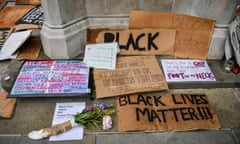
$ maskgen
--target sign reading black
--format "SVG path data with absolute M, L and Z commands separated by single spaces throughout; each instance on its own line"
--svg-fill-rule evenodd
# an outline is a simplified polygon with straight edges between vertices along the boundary
M 43 15 L 44 15 L 43 11 L 43 7 L 40 5 L 36 6 L 36 7 L 32 9 L 24 15 L 21 19 L 16 22 L 16 24 L 34 24 L 41 25 L 43 22 L 43 18 L 44 20 Z

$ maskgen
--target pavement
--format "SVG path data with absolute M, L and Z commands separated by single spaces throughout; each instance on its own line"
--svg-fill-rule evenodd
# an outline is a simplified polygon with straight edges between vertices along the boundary
M 209 60 L 208 62 L 211 69 L 217 78 L 216 82 L 174 83 L 169 83 L 170 93 L 205 93 L 208 97 L 209 101 L 219 118 L 221 126 L 220 130 L 195 130 L 183 132 L 173 131 L 146 131 L 124 132 L 117 132 L 117 121 L 118 119 L 116 114 L 113 115 L 113 127 L 110 131 L 94 130 L 85 129 L 83 140 L 73 141 L 69 141 L 51 142 L 47 139 L 35 141 L 28 139 L 27 134 L 31 131 L 50 126 L 52 121 L 55 104 L 58 102 L 86 102 L 87 105 L 97 103 L 102 101 L 108 103 L 115 103 L 115 97 L 100 99 L 94 99 L 79 97 L 44 98 L 18 98 L 15 110 L 11 119 L 0 119 L 0 144 L 82 144 L 124 144 L 128 143 L 135 144 L 157 144 L 155 143 L 186 144 L 240 144 L 240 76 L 232 73 L 225 73 L 222 67 L 224 61 L 218 60 Z M 18 70 L 22 62 L 23 61 L 12 60 L 0 61 L 0 78 L 9 75 L 16 76 Z M 38 59 L 48 59 L 42 51 Z M 1 85 L 2 88 L 7 85 Z M 158 57 L 160 61 L 162 57 Z M 5 89 L 1 88 L 2 92 Z

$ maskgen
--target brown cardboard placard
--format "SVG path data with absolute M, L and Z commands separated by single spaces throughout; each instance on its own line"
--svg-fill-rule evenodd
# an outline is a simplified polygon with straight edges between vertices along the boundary
M 11 118 L 13 112 L 15 107 L 16 99 L 14 98 L 7 98 L 8 93 L 6 92 L 0 92 L 0 117 L 5 118 Z
M 100 32 L 97 37 L 96 42 L 100 43 L 107 42 L 117 42 L 119 43 L 120 51 L 120 55 L 173 55 L 174 51 L 175 38 L 176 30 L 170 29 L 141 29 L 137 30 L 109 30 Z
M 23 45 L 21 50 L 17 58 L 19 60 L 23 59 L 32 60 L 36 60 L 38 58 L 41 48 L 41 40 L 38 38 L 30 38 L 29 41 L 28 41 Z
M 6 0 L 1 0 L 0 3 L 0 9 L 1 11 L 2 7 L 3 9 L 6 4 Z
M 102 28 L 100 29 L 87 29 L 87 42 L 88 44 L 92 44 L 96 43 L 96 39 L 99 33 L 103 31 L 110 30 L 108 29 Z
M 16 0 L 16 5 L 22 5 L 20 4 L 27 5 L 40 5 L 41 4 L 41 0 Z
M 42 26 L 31 24 L 22 24 L 16 25 L 15 22 L 24 16 L 27 12 L 33 8 L 34 8 L 34 6 L 28 5 L 20 5 L 16 6 L 12 6 L 4 7 L 0 13 L 0 27 L 13 27 L 17 29 L 15 30 L 24 29 L 35 28 L 39 28 Z
M 29 24 L 42 25 L 44 20 L 44 11 L 42 6 L 41 5 L 37 5 L 39 6 L 36 6 L 32 9 L 27 12 L 22 18 L 15 22 L 17 23 L 14 23 L 18 25 L 21 24 Z
M 137 11 L 130 11 L 129 28 L 131 29 L 154 28 L 166 28 L 175 29 L 177 30 L 176 35 L 175 49 L 174 56 L 184 58 L 202 59 L 206 59 L 211 40 L 214 27 L 215 23 L 215 21 L 213 20 L 197 17 L 187 15 L 172 13 L 155 12 Z
M 204 94 L 149 94 L 135 94 L 131 95 L 125 95 L 116 97 L 117 102 L 118 116 L 118 130 L 121 132 L 125 131 L 148 130 L 153 130 L 164 131 L 168 130 L 173 131 L 183 131 L 199 129 L 220 129 L 220 124 L 217 115 L 214 111 L 209 103 L 207 96 Z
M 122 57 L 119 57 L 117 60 L 116 70 L 94 69 L 94 77 L 96 89 L 96 98 L 101 98 L 114 96 L 140 92 L 154 91 L 167 90 L 168 86 L 166 82 L 161 69 L 157 60 L 155 56 L 126 56 Z

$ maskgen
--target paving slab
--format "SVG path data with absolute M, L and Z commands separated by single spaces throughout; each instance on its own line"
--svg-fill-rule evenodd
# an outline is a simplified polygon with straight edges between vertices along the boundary
M 84 135 L 84 139 L 83 140 L 67 141 L 50 141 L 47 139 L 36 141 L 31 140 L 26 136 L 20 136 L 22 135 L 17 136 L 13 136 L 9 135 L 11 136 L 4 135 L 6 136 L 0 135 L 0 144 L 95 144 L 95 135 Z
M 101 99 L 96 99 L 92 100 L 87 98 L 76 97 L 54 98 L 18 98 L 16 107 L 12 119 L 0 119 L 0 144 L 22 143 L 27 144 L 34 143 L 38 144 L 42 143 L 46 144 L 51 143 L 70 143 L 89 143 L 87 144 L 96 143 L 100 144 L 115 143 L 171 143 L 175 144 L 182 143 L 209 143 L 213 144 L 217 143 L 222 144 L 226 143 L 229 144 L 239 144 L 240 134 L 240 115 L 239 111 L 240 107 L 240 102 L 236 96 L 236 92 L 239 92 L 240 76 L 230 73 L 224 73 L 222 67 L 223 61 L 209 61 L 209 64 L 217 79 L 217 82 L 213 83 L 169 83 L 170 90 L 167 92 L 174 93 L 204 93 L 208 95 L 209 101 L 219 118 L 222 128 L 217 131 L 200 131 L 178 132 L 148 132 L 118 133 L 117 128 L 117 114 L 113 115 L 113 129 L 107 132 L 100 130 L 85 130 L 84 135 L 84 140 L 80 141 L 50 142 L 46 139 L 41 141 L 31 141 L 26 137 L 28 132 L 45 127 L 49 127 L 51 124 L 56 102 L 80 102 L 85 101 L 87 105 L 97 103 L 103 101 L 106 103 L 115 103 L 116 101 L 114 97 Z M 2 61 L 0 64 L 0 78 L 10 71 L 14 75 L 18 69 L 20 61 Z M 39 59 L 50 59 L 41 52 Z
M 240 128 L 236 128 L 232 129 L 233 134 L 237 143 L 240 144 Z
M 96 144 L 129 144 L 127 143 L 136 144 L 163 144 L 167 143 L 172 144 L 238 144 L 235 139 L 231 131 L 232 130 L 220 130 L 218 131 L 201 131 L 181 132 L 160 132 L 154 133 L 156 132 L 150 133 L 145 133 L 141 132 L 133 133 L 128 133 L 108 134 L 101 134 L 96 136 Z

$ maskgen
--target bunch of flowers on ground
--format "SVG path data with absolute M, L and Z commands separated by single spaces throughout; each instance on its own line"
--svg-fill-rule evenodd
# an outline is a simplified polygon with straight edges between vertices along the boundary
M 98 104 L 94 104 L 93 106 L 89 106 L 80 113 L 76 114 L 75 117 L 75 123 L 79 124 L 80 125 L 85 127 L 86 128 L 96 128 L 100 129 L 100 126 L 102 126 L 103 130 L 107 130 L 111 128 L 112 128 L 112 120 L 111 116 L 115 111 L 113 107 L 113 105 L 108 105 L 104 103 L 100 103 Z

